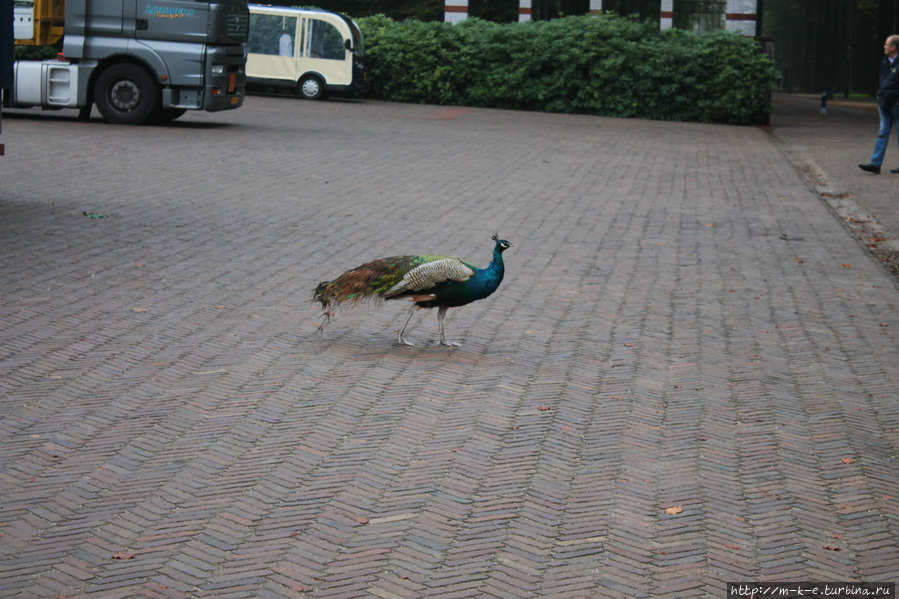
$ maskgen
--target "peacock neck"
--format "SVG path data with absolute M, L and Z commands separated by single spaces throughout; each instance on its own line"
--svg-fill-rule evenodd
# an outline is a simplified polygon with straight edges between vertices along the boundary
M 492 274 L 500 279 L 501 279 L 504 273 L 504 264 L 501 252 L 498 247 L 493 250 L 493 256 L 492 260 L 486 269 Z

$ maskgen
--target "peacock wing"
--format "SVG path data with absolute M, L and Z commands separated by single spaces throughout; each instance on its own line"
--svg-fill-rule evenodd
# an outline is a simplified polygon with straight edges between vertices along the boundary
M 419 264 L 415 265 L 404 273 L 403 277 L 389 289 L 383 293 L 383 297 L 387 299 L 405 294 L 429 290 L 438 285 L 449 281 L 462 282 L 467 280 L 475 274 L 476 267 L 457 258 L 442 256 L 420 256 L 421 260 Z

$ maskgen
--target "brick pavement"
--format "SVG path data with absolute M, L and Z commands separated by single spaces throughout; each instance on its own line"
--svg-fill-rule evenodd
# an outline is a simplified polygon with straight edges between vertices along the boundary
M 848 100 L 838 97 L 828 102 L 826 116 L 820 113 L 820 97 L 780 94 L 774 96 L 772 121 L 774 137 L 783 144 L 782 149 L 800 171 L 804 173 L 820 195 L 895 276 L 899 277 L 899 196 L 896 190 L 899 179 L 888 171 L 899 163 L 895 133 L 889 143 L 882 175 L 871 175 L 858 169 L 858 164 L 869 162 L 879 124 L 876 103 L 872 100 Z
M 365 102 L 310 102 L 254 97 L 233 114 L 189 114 L 172 127 L 123 128 L 57 114 L 4 117 L 0 192 L 0 597 L 721 597 L 727 580 L 890 580 L 899 570 L 899 347 L 899 286 L 833 214 L 768 133 L 759 129 Z M 436 314 L 422 311 L 406 333 L 416 348 L 393 344 L 405 311 L 393 304 L 341 314 L 319 335 L 319 311 L 309 298 L 316 283 L 370 258 L 397 253 L 447 253 L 486 265 L 494 231 L 517 245 L 506 253 L 507 279 L 491 299 L 448 312 L 446 337 L 464 344 L 455 350 L 436 346 Z

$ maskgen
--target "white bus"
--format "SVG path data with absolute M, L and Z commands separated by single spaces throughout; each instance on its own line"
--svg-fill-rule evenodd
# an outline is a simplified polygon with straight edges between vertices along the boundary
M 284 87 L 294 90 L 304 99 L 321 99 L 327 91 L 349 92 L 363 88 L 365 78 L 363 37 L 357 24 L 344 16 L 325 11 L 289 8 L 276 6 L 250 5 L 249 35 L 247 45 L 246 79 L 251 84 Z

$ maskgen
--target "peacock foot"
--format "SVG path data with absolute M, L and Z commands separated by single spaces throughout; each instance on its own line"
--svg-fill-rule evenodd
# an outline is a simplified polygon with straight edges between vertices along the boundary
M 317 329 L 320 335 L 323 333 L 323 330 L 326 325 L 329 324 L 332 316 L 332 312 L 328 311 L 324 311 L 322 315 L 322 321 Z

